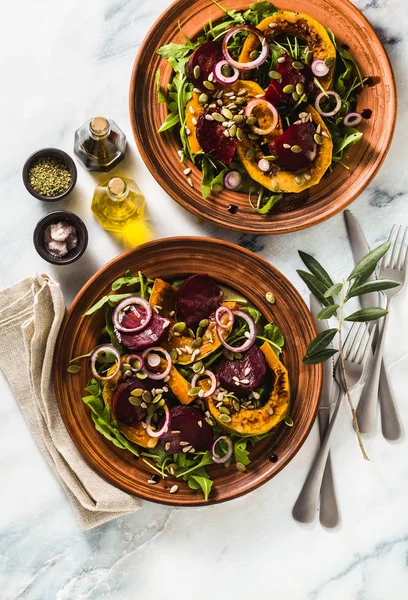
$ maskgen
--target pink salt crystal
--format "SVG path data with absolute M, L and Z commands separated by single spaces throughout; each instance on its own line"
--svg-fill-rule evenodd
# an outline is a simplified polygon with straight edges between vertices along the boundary
M 52 240 L 47 244 L 47 248 L 51 255 L 55 257 L 61 257 L 65 256 L 68 252 L 67 244 L 64 242 Z
M 50 235 L 53 240 L 61 242 L 62 241 L 66 241 L 69 236 L 75 233 L 74 227 L 65 222 L 59 222 L 51 224 L 49 227 L 50 229 Z

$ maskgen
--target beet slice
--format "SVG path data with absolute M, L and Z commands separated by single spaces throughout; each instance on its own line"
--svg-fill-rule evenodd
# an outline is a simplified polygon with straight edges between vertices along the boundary
M 255 343 L 249 350 L 243 353 L 242 358 L 233 360 L 223 359 L 218 367 L 217 374 L 221 386 L 229 391 L 234 393 L 239 397 L 247 396 L 251 392 L 264 384 L 267 371 L 267 366 L 264 354 Z M 237 385 L 234 380 L 235 376 L 241 381 L 248 381 L 248 383 L 241 383 Z
M 145 384 L 145 382 L 138 379 L 128 380 L 128 381 L 119 383 L 114 392 L 112 399 L 112 409 L 116 416 L 116 419 L 121 423 L 126 425 L 133 426 L 144 418 L 147 413 L 146 409 L 132 405 L 129 401 L 129 396 L 131 395 L 131 391 L 138 388 L 145 390 L 152 386 L 150 383 Z
M 119 342 L 125 346 L 130 350 L 134 351 L 143 350 L 153 345 L 166 338 L 171 321 L 153 312 L 152 317 L 146 328 L 139 332 L 133 334 L 120 332 L 116 330 L 114 331 Z M 146 312 L 141 306 L 132 306 L 130 310 L 126 312 L 121 324 L 127 328 L 137 327 L 146 316 Z
M 179 320 L 183 321 L 191 328 L 195 328 L 202 319 L 208 319 L 213 312 L 219 307 L 223 296 L 223 291 L 217 284 L 213 278 L 206 274 L 196 274 L 187 278 L 179 288 L 177 299 L 177 315 Z
M 171 417 L 171 424 L 167 433 L 163 434 L 160 438 L 161 443 L 164 448 L 167 443 L 170 443 L 170 447 L 166 451 L 170 454 L 182 451 L 183 445 L 179 444 L 183 441 L 188 442 L 195 450 L 202 451 L 210 450 L 214 441 L 212 429 L 205 420 L 205 415 L 200 409 L 189 406 L 177 406 L 170 409 Z M 157 427 L 160 428 L 164 422 L 163 418 Z
M 219 111 L 214 108 L 209 108 L 199 117 L 196 128 L 196 135 L 199 143 L 205 154 L 208 154 L 217 159 L 225 164 L 230 164 L 234 157 L 238 142 L 236 137 L 226 137 L 224 134 L 225 129 L 221 123 L 215 120 L 210 120 L 206 119 L 206 115 L 210 115 Z
M 281 168 L 292 171 L 296 171 L 308 167 L 315 159 L 317 152 L 317 145 L 314 139 L 316 133 L 316 129 L 313 123 L 309 121 L 305 123 L 294 124 L 289 127 L 284 133 L 273 141 L 269 146 L 270 154 L 277 156 L 277 162 Z M 296 153 L 291 150 L 292 145 L 301 147 L 301 152 Z M 285 148 L 284 145 L 289 145 L 289 148 Z
M 273 79 L 269 85 L 265 94 L 265 99 L 276 106 L 296 104 L 291 94 L 283 93 L 283 88 L 288 85 L 296 86 L 300 82 L 304 87 L 307 94 L 311 91 L 309 88 L 312 83 L 312 73 L 309 67 L 305 65 L 303 69 L 296 69 L 293 65 L 294 59 L 286 53 L 283 55 L 284 61 L 278 64 L 276 70 L 281 76 L 281 80 Z
M 208 79 L 208 77 L 217 63 L 224 59 L 222 49 L 222 45 L 216 41 L 211 41 L 203 44 L 196 49 L 190 57 L 186 67 L 187 76 L 195 87 L 210 95 L 213 92 L 205 87 L 203 82 Z M 200 74 L 198 78 L 194 78 L 194 68 L 199 66 Z

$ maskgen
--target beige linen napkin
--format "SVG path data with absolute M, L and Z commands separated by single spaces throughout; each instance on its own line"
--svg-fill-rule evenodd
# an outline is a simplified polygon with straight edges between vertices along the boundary
M 36 275 L 0 292 L 0 369 L 4 372 L 35 441 L 66 492 L 82 529 L 90 529 L 119 516 L 137 510 L 140 506 L 138 499 L 119 490 L 102 479 L 88 466 L 74 445 L 64 425 L 58 409 L 52 381 L 52 360 L 58 332 L 65 312 L 64 300 L 59 285 L 45 275 Z

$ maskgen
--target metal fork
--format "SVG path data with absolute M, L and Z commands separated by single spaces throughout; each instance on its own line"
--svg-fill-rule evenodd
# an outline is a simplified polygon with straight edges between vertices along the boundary
M 304 523 L 312 522 L 316 516 L 321 486 L 327 460 L 330 449 L 330 442 L 337 420 L 339 409 L 345 396 L 345 390 L 340 360 L 337 361 L 334 373 L 334 377 L 340 389 L 335 409 L 324 439 L 292 511 L 292 515 L 295 520 Z M 350 390 L 354 389 L 360 382 L 364 381 L 370 364 L 371 346 L 374 330 L 369 333 L 367 325 L 360 323 L 354 323 L 349 332 L 344 345 L 343 354 L 348 385 Z
M 377 408 L 380 374 L 389 315 L 389 312 L 383 319 L 382 327 L 379 333 L 372 366 L 372 370 L 363 390 L 357 410 L 357 415 L 360 431 L 366 434 L 370 433 L 376 428 Z M 408 232 L 408 228 L 399 227 L 395 234 L 396 227 L 394 226 L 391 231 L 389 238 L 393 243 L 391 248 L 392 252 L 387 253 L 382 259 L 379 270 L 379 277 L 394 280 L 400 283 L 400 286 L 386 290 L 382 292 L 386 300 L 386 304 L 385 308 L 389 310 L 393 300 L 402 290 L 405 284 L 408 266 L 408 249 L 406 244 Z

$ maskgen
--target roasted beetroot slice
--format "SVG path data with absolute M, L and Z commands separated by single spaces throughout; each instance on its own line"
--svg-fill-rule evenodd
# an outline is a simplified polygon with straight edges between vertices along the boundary
M 218 62 L 224 59 L 221 43 L 214 41 L 210 42 L 207 42 L 198 47 L 191 56 L 187 64 L 187 76 L 194 86 L 208 94 L 213 93 L 205 87 L 203 83 L 208 77 Z M 194 68 L 199 66 L 200 74 L 198 78 L 194 78 Z
M 203 274 L 197 274 L 191 276 L 185 280 L 179 289 L 177 299 L 177 315 L 179 320 L 183 321 L 191 328 L 195 328 L 202 319 L 207 319 L 220 305 L 223 295 L 223 291 L 209 275 Z
M 171 424 L 168 432 L 161 436 L 160 440 L 163 447 L 170 442 L 170 446 L 166 451 L 170 454 L 181 451 L 185 445 L 180 445 L 180 441 L 188 442 L 195 450 L 202 451 L 210 450 L 213 443 L 213 434 L 212 429 L 205 420 L 205 416 L 201 410 L 197 408 L 188 406 L 177 406 L 170 409 L 171 415 Z M 158 427 L 162 426 L 164 421 L 163 418 Z
M 306 88 L 308 87 L 307 76 L 311 70 L 306 67 L 302 70 L 296 69 L 293 65 L 294 60 L 287 53 L 282 56 L 285 60 L 277 65 L 277 71 L 281 76 L 281 80 L 272 79 L 272 80 L 265 94 L 265 99 L 276 106 L 287 105 L 296 103 L 291 94 L 283 93 L 283 88 L 288 85 L 296 86 L 299 82 Z
M 217 373 L 221 386 L 240 397 L 244 397 L 249 395 L 249 393 L 262 386 L 265 380 L 267 369 L 266 361 L 264 355 L 255 343 L 248 351 L 244 352 L 242 358 L 231 360 L 223 359 L 220 364 Z M 238 386 L 233 379 L 237 377 L 239 381 L 246 381 L 249 383 L 241 383 Z
M 171 321 L 153 312 L 152 317 L 147 327 L 141 331 L 133 334 L 124 333 L 115 330 L 116 336 L 119 342 L 126 346 L 129 350 L 136 351 L 143 350 L 166 338 Z M 146 314 L 143 308 L 138 306 L 133 306 L 125 315 L 122 321 L 122 325 L 127 328 L 137 327 Z
M 208 108 L 206 112 L 199 117 L 196 129 L 196 135 L 199 143 L 205 154 L 208 154 L 217 159 L 225 164 L 230 164 L 234 157 L 238 142 L 237 138 L 226 137 L 224 134 L 225 129 L 220 122 L 213 120 L 206 120 L 206 115 L 219 111 L 213 108 Z
M 305 123 L 294 124 L 289 127 L 282 135 L 277 138 L 269 145 L 270 153 L 276 156 L 278 165 L 285 170 L 294 171 L 306 168 L 312 163 L 316 156 L 317 152 L 317 145 L 314 139 L 316 133 L 316 129 L 313 123 L 309 121 Z M 290 149 L 294 146 L 299 146 L 301 152 L 296 153 Z M 289 145 L 289 148 L 285 148 L 284 145 Z
M 151 386 L 143 381 L 136 379 L 120 383 L 116 388 L 112 400 L 112 408 L 119 422 L 126 425 L 132 426 L 143 419 L 147 413 L 146 409 L 132 405 L 129 401 L 129 398 L 132 390 L 139 388 L 144 390 Z

